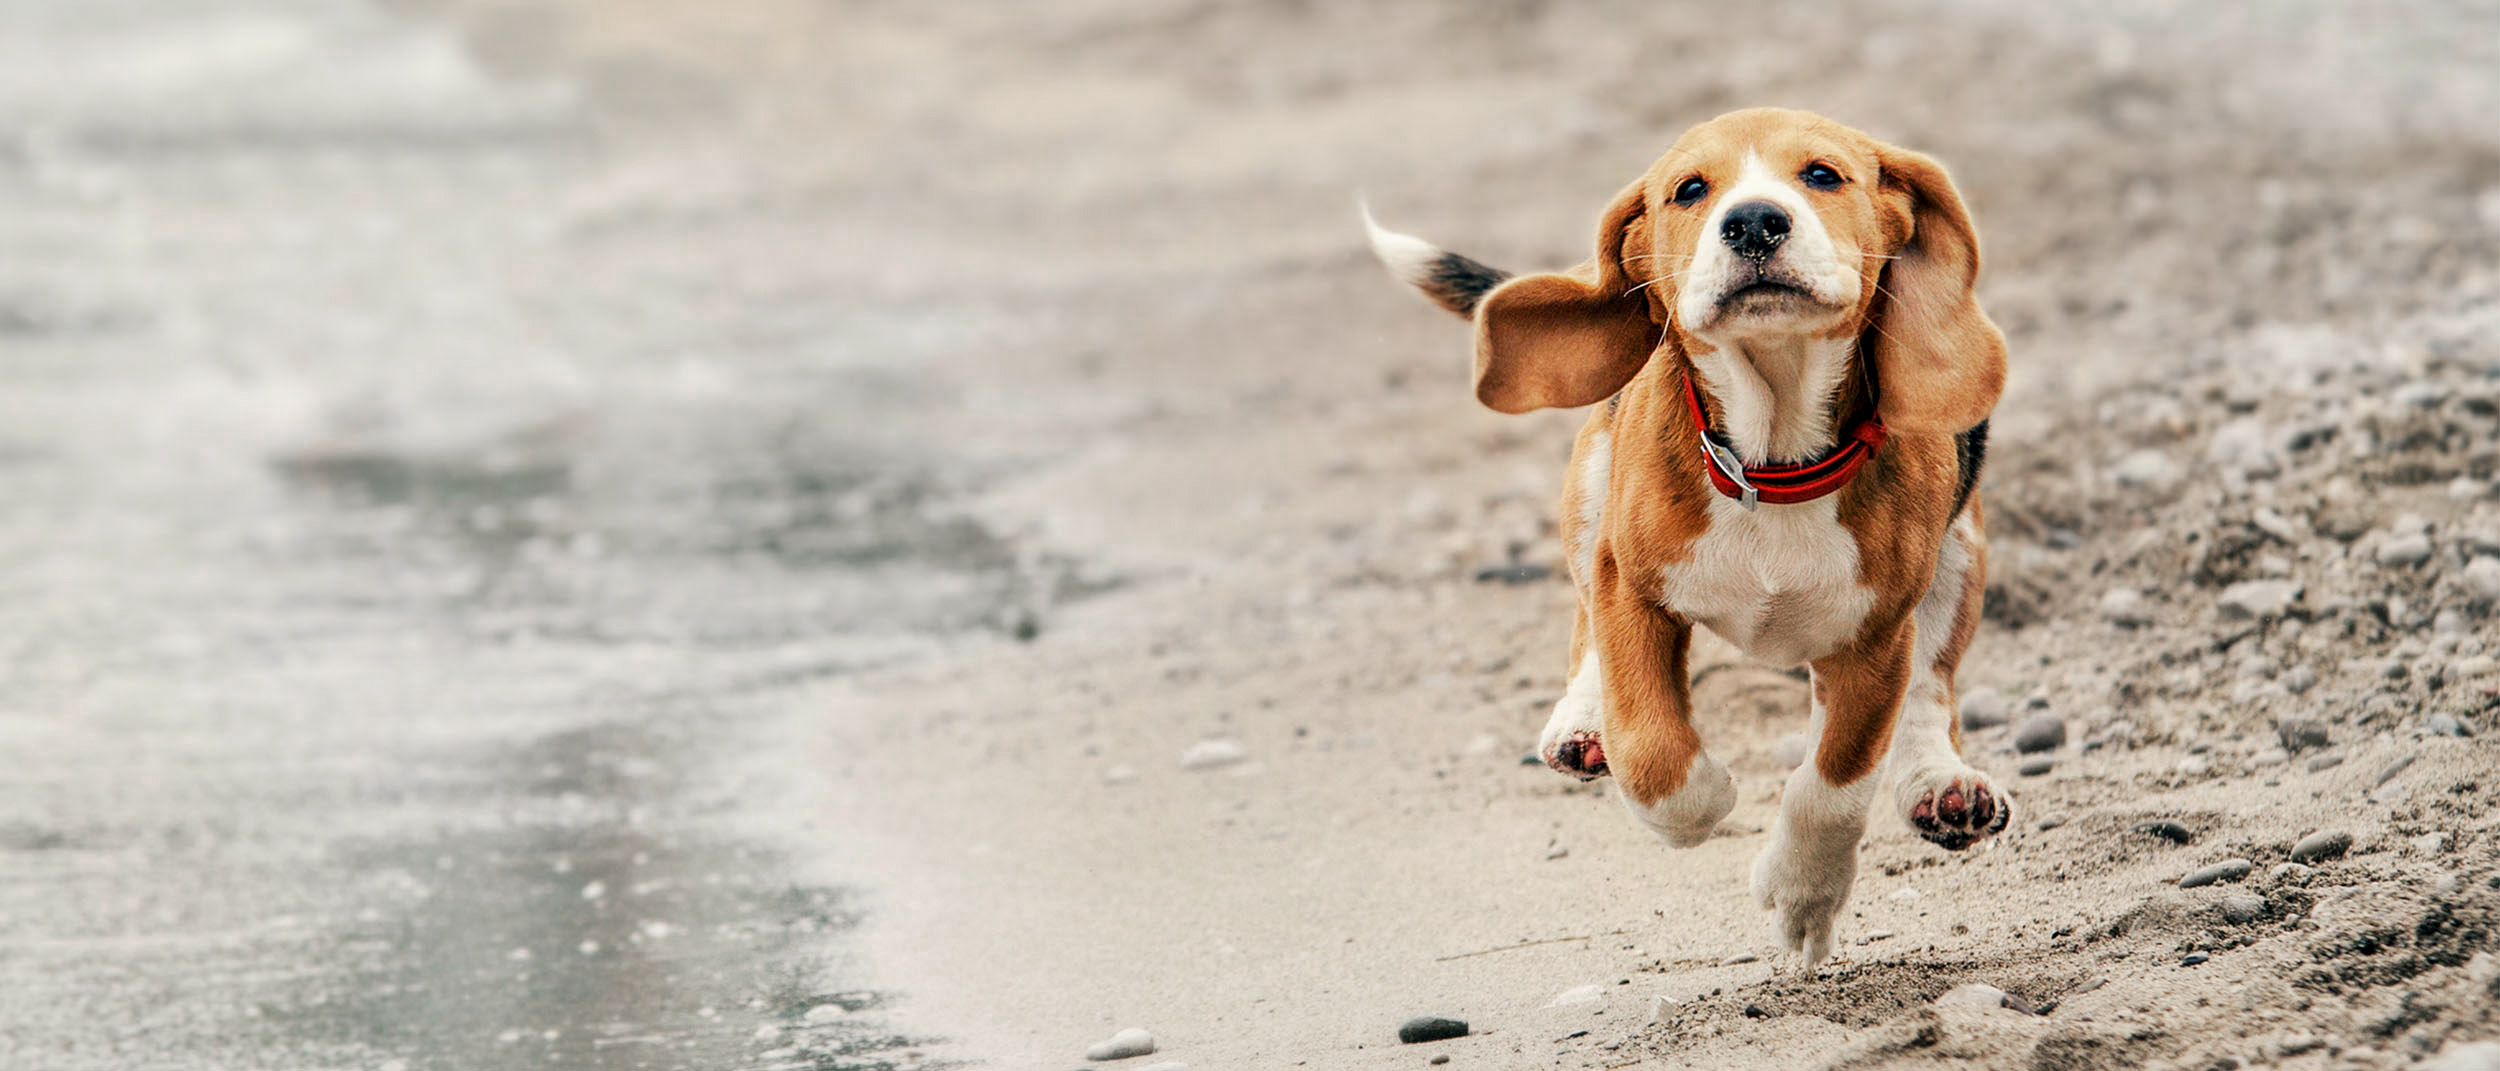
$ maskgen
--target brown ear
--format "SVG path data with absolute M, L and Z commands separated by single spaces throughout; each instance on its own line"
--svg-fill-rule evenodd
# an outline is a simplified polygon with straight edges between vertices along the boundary
M 1625 269 L 1625 251 L 1645 252 L 1649 246 L 1643 182 L 1637 182 L 1619 194 L 1601 219 L 1594 258 L 1568 272 L 1525 275 L 1507 281 L 1487 294 L 1476 313 L 1475 395 L 1488 407 L 1504 413 L 1585 406 L 1612 396 L 1644 365 L 1660 339 L 1660 326 L 1649 316 L 1653 300 L 1633 291 L 1638 284 Z
M 1965 206 L 1941 165 L 1924 155 L 1887 147 L 1880 152 L 1884 194 L 1907 215 L 1909 232 L 1883 271 L 1882 307 L 1871 342 L 1882 419 L 1896 432 L 1957 434 L 1985 420 L 2001 395 L 2007 370 L 2004 336 L 1977 305 L 1974 290 L 1980 262 L 1976 233 Z

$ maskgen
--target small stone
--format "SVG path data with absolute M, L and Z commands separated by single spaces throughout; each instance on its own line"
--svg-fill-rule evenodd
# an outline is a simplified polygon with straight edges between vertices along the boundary
M 2188 844 L 2193 838 L 2193 832 L 2182 823 L 2167 819 L 2143 822 L 2131 827 L 2131 832 L 2146 833 L 2169 841 L 2175 844 Z
M 2053 771 L 2055 764 L 2055 758 L 2045 755 L 2035 755 L 2022 760 L 2017 768 L 2018 774 L 2025 777 L 2042 776 Z
M 1801 765 L 1812 753 L 1813 739 L 1803 732 L 1793 732 L 1782 736 L 1773 744 L 1772 757 L 1782 770 L 1791 770 Z
M 2148 448 L 2130 452 L 2113 465 L 2111 472 L 2121 486 L 2157 488 L 2168 485 L 2175 478 L 2174 465 L 2163 451 Z
M 1569 855 L 1569 848 L 1558 840 L 1551 840 L 1543 857 L 1549 861 L 1562 859 Z
M 2318 772 L 2341 764 L 2344 760 L 2343 756 L 2336 754 L 2322 754 L 2310 758 L 2304 766 L 2310 772 Z
M 2314 874 L 2314 869 L 2301 864 L 2286 862 L 2277 865 L 2270 869 L 2264 880 L 2264 885 L 2269 888 L 2288 886 L 2306 886 Z
M 1122 763 L 1110 767 L 1104 771 L 1102 778 L 1105 784 L 1114 786 L 1129 784 L 1137 781 L 1140 775 L 1134 767 Z
M 1938 997 L 1934 1003 L 1941 1006 L 1960 1006 L 1990 1008 L 2001 1008 L 2007 1006 L 2008 995 L 2005 991 L 1989 985 L 1974 982 L 1957 986 Z
M 2429 559 L 2434 551 L 2429 536 L 2419 533 L 2392 536 L 2381 542 L 2374 555 L 2375 560 L 2384 567 L 2409 567 L 2421 564 Z
M 1914 902 L 1922 898 L 1923 894 L 1918 889 L 1910 887 L 1904 887 L 1890 894 L 1887 899 L 1897 902 Z
M 1464 1020 L 1442 1017 L 1424 1016 L 1410 1019 L 1399 1027 L 1398 1035 L 1400 1042 L 1411 1044 L 1444 1040 L 1466 1036 L 1469 1032 L 1469 1025 Z
M 2301 1055 L 2324 1047 L 2328 1044 L 2324 1039 L 2305 1033 L 2286 1034 L 2276 1043 L 2274 1050 L 2278 1057 L 2288 1057 Z
M 2250 760 L 2252 767 L 2263 768 L 2281 765 L 2288 763 L 2290 756 L 2289 752 L 2281 748 L 2270 748 L 2253 755 Z
M 2267 910 L 2266 899 L 2255 895 L 2242 893 L 2225 896 L 2220 903 L 2220 912 L 2226 921 L 2235 925 L 2244 925 L 2264 917 Z
M 1720 961 L 1720 966 L 1729 966 L 1745 964 L 1756 962 L 1759 958 L 1757 954 L 1748 952 L 1735 954 L 1724 958 Z
M 2303 587 L 2297 581 L 2278 579 L 2261 579 L 2238 582 L 2227 587 L 2217 599 L 2218 610 L 2225 619 L 2260 619 L 2278 616 L 2301 597 Z
M 2210 956 L 2202 951 L 2189 954 L 2182 959 L 2181 966 L 2186 967 L 2196 966 L 2209 961 Z
M 2424 729 L 2429 735 L 2447 737 L 2463 737 L 2469 735 L 2469 731 L 2465 724 L 2453 716 L 2445 713 L 2437 713 L 2424 720 Z
M 2340 830 L 2323 830 L 2302 838 L 2291 850 L 2290 857 L 2293 862 L 2306 864 L 2341 856 L 2349 850 L 2354 839 L 2351 833 Z
M 2051 714 L 2041 714 L 2026 720 L 2016 732 L 2013 741 L 2017 751 L 2026 754 L 2053 750 L 2063 745 L 2067 738 L 2067 728 L 2063 719 Z
M 1762 1019 L 1771 1017 L 1771 1013 L 1758 1004 L 1748 1002 L 1743 1009 L 1743 1014 L 1749 1018 Z
M 1201 770 L 1237 764 L 1249 758 L 1246 748 L 1236 740 L 1228 737 L 1211 737 L 1197 742 L 1184 751 L 1179 764 L 1186 770 Z
M 1144 1029 L 1132 1027 L 1119 1031 L 1110 1038 L 1090 1046 L 1086 1052 L 1086 1059 L 1094 1061 L 1104 1061 L 1130 1058 L 1150 1054 L 1156 1051 L 1156 1044 L 1152 1035 Z
M 2006 724 L 2008 720 L 2007 703 L 2004 695 L 1991 689 L 1978 689 L 1963 697 L 1960 703 L 1960 714 L 1965 730 L 1976 730 L 1992 728 Z
M 2417 756 L 2408 754 L 2390 761 L 2375 776 L 2372 783 L 2373 789 L 2383 786 L 2401 774 L 2416 761 Z
M 2500 557 L 2486 556 L 2477 556 L 2465 566 L 2459 575 L 2467 588 L 2483 601 L 2500 601 Z
M 2319 678 L 2315 670 L 2308 666 L 2303 665 L 2293 667 L 2282 674 L 2278 681 L 2287 691 L 2296 695 L 2305 693 L 2317 684 Z
M 2446 852 L 2449 842 L 2448 834 L 2444 832 L 2431 832 L 2411 839 L 2410 845 L 2414 853 L 2422 855 L 2438 855 Z
M 1588 984 L 1568 989 L 1557 995 L 1546 1006 L 1550 1008 L 1596 1002 L 1603 998 L 1605 991 L 1604 986 L 1597 984 Z
M 2098 604 L 2100 616 L 2112 624 L 2128 629 L 2152 624 L 2151 609 L 2141 592 L 2131 588 L 2114 588 L 2104 593 Z
M 2178 886 L 2182 888 L 2193 888 L 2224 882 L 2235 882 L 2247 876 L 2253 870 L 2253 862 L 2243 858 L 2235 858 L 2216 863 L 2196 870 L 2178 880 Z
M 2294 752 L 2327 746 L 2331 741 L 2327 726 L 2320 721 L 2300 718 L 2279 719 L 2276 724 L 2276 735 L 2286 750 Z
M 1428 1061 L 1429 1065 L 1437 1066 L 1446 1064 L 1450 1062 L 1450 1058 L 1448 1054 L 1440 1054 L 1435 1056 Z
M 2187 777 L 2199 777 L 2211 771 L 2211 761 L 2200 755 L 2190 755 L 2180 760 L 2175 768 L 2180 775 Z
M 2039 820 L 2035 828 L 2043 832 L 2060 828 L 2070 820 L 2068 815 L 2060 813 L 2046 816 Z

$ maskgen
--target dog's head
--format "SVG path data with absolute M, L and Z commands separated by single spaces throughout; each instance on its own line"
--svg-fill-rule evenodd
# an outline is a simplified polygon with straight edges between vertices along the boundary
M 1779 337 L 1855 337 L 1879 387 L 1881 416 L 1898 432 L 1957 433 L 1985 419 L 2001 392 L 2006 368 L 2003 338 L 1974 301 L 1979 252 L 1973 224 L 1943 168 L 1933 160 L 1805 112 L 1755 109 L 1730 113 L 1694 128 L 1611 204 L 1601 220 L 1594 259 L 1568 272 L 1520 276 L 1490 291 L 1477 310 L 1477 394 L 1484 404 L 1505 412 L 1592 404 L 1616 392 L 1643 366 L 1669 331 L 1692 353 Z

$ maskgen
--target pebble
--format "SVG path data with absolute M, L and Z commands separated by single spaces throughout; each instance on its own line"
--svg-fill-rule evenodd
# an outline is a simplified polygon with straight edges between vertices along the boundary
M 1192 770 L 1207 769 L 1231 765 L 1244 761 L 1249 757 L 1246 748 L 1236 740 L 1228 737 L 1210 737 L 1190 746 L 1181 756 L 1180 763 L 1183 769 Z
M 2319 678 L 2315 670 L 2304 665 L 2294 667 L 2284 672 L 2278 681 L 2286 690 L 2296 695 L 2305 693 L 2317 684 Z
M 2165 453 L 2159 450 L 2146 448 L 2131 452 L 2117 461 L 2110 471 L 2121 486 L 2157 487 L 2169 484 L 2174 479 L 2174 466 Z
M 1960 714 L 1963 726 L 1967 730 L 1989 729 L 2006 724 L 2008 720 L 2007 701 L 2002 694 L 1991 689 L 1979 689 L 1963 697 L 1960 703 Z
M 1100 1061 L 1124 1059 L 1150 1054 L 1156 1051 L 1156 1044 L 1152 1035 L 1144 1029 L 1132 1027 L 1119 1031 L 1110 1038 L 1090 1046 L 1085 1055 L 1087 1060 Z
M 2017 766 L 2018 775 L 2029 777 L 2049 774 L 2055 767 L 2055 759 L 2045 755 L 2036 755 L 2025 759 Z
M 2049 815 L 2040 819 L 2035 828 L 2043 832 L 2059 828 L 2069 822 L 2069 816 L 2061 813 Z
M 2303 587 L 2297 581 L 2278 579 L 2261 579 L 2238 582 L 2227 587 L 2218 598 L 2217 605 L 2223 617 L 2233 619 L 2259 619 L 2277 616 L 2299 598 Z
M 2282 765 L 2289 761 L 2290 755 L 2288 751 L 2281 748 L 2272 748 L 2259 752 L 2250 758 L 2250 762 L 2252 766 L 2261 768 Z
M 2121 627 L 2134 628 L 2152 623 L 2151 609 L 2141 592 L 2131 588 L 2113 588 L 2105 593 L 2099 602 L 2099 612 L 2104 620 Z
M 2466 587 L 2483 600 L 2500 602 L 2500 557 L 2477 556 L 2465 566 L 2460 575 Z
M 2193 838 L 2193 832 L 2183 824 L 2174 820 L 2155 820 L 2140 823 L 2130 828 L 2132 832 L 2147 833 L 2170 841 L 2175 844 L 2188 844 Z
M 1757 954 L 1748 952 L 1731 955 L 1720 961 L 1720 965 L 1727 966 L 1746 964 L 1756 962 L 1759 958 Z
M 1937 998 L 1934 1003 L 1941 1006 L 1962 1006 L 1988 1008 L 2006 1007 L 2008 994 L 2004 990 L 1982 983 L 1966 983 L 1949 990 Z
M 1469 1025 L 1464 1020 L 1432 1016 L 1423 1016 L 1410 1019 L 1399 1027 L 1398 1035 L 1401 1042 L 1411 1044 L 1443 1040 L 1466 1036 L 1469 1032 Z
M 2178 880 L 2178 886 L 2182 888 L 2194 888 L 2229 881 L 2237 881 L 2248 875 L 2253 869 L 2253 862 L 2243 858 L 2235 858 L 2216 863 L 2196 870 Z
M 2228 922 L 2237 925 L 2243 925 L 2263 918 L 2267 910 L 2267 901 L 2259 896 L 2242 893 L 2224 897 L 2220 903 L 2221 916 Z
M 2278 720 L 2276 724 L 2276 734 L 2285 749 L 2294 752 L 2326 746 L 2331 742 L 2330 734 L 2325 724 L 2313 719 L 2291 718 Z
M 1603 998 L 1606 989 L 1600 984 L 1587 984 L 1568 989 L 1557 995 L 1546 1006 L 1550 1008 L 1596 1002 Z
M 1122 785 L 1132 783 L 1138 780 L 1140 775 L 1134 767 L 1122 764 L 1112 766 L 1104 771 L 1102 779 L 1106 785 Z
M 2270 869 L 2263 883 L 2268 887 L 2277 887 L 2289 885 L 2306 886 L 2314 874 L 2314 869 L 2298 863 L 2285 862 L 2277 865 Z
M 2054 715 L 2042 714 L 2026 720 L 2016 732 L 2013 741 L 2017 750 L 2025 754 L 2054 750 L 2065 743 L 2067 738 L 2067 728 L 2064 720 Z
M 2381 543 L 2374 554 L 2375 560 L 2383 566 L 2396 567 L 2408 567 L 2418 565 L 2428 560 L 2434 551 L 2429 536 L 2419 533 L 2392 536 Z
M 2341 764 L 2344 760 L 2343 756 L 2335 754 L 2323 754 L 2314 756 L 2307 761 L 2306 768 L 2309 772 L 2318 772 Z
M 2424 720 L 2424 730 L 2432 736 L 2462 737 L 2469 735 L 2469 730 L 2461 721 L 2449 714 L 2442 713 L 2433 715 Z
M 2372 785 L 2373 789 L 2384 785 L 2402 773 L 2414 763 L 2417 756 L 2408 754 L 2393 760 L 2383 767 L 2374 778 Z
M 2449 842 L 2448 834 L 2444 832 L 2432 832 L 2413 838 L 2410 844 L 2415 853 L 2425 855 L 2436 855 L 2446 852 Z
M 1804 732 L 1792 732 L 1779 738 L 1773 745 L 1772 756 L 1782 770 L 1791 770 L 1801 765 L 1812 752 L 1814 740 Z
M 2197 966 L 2210 960 L 2210 955 L 2201 952 L 2187 954 L 2181 961 L 2181 967 Z
M 2298 863 L 2310 863 L 2343 855 L 2348 851 L 2353 842 L 2353 834 L 2340 830 L 2323 830 L 2308 835 L 2295 844 L 2290 854 L 2291 861 Z
M 1435 1066 L 1446 1064 L 1450 1062 L 1450 1057 L 1446 1054 L 1441 1054 L 1433 1057 L 1428 1063 Z
M 1912 887 L 1903 887 L 1890 894 L 1887 899 L 1897 902 L 1914 902 L 1922 898 L 1923 894 L 1917 889 Z

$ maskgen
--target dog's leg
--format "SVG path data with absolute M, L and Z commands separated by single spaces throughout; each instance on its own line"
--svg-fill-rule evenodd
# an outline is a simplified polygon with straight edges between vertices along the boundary
M 1573 669 L 1564 695 L 1557 703 L 1540 737 L 1540 754 L 1549 767 L 1586 781 L 1607 775 L 1609 769 L 1602 734 L 1604 726 L 1604 674 L 1600 671 L 1598 654 L 1591 639 L 1587 609 L 1575 606 L 1572 652 Z
M 1774 913 L 1778 936 L 1812 968 L 1831 954 L 1835 916 L 1846 901 L 1854 879 L 1856 847 L 1875 786 L 1874 770 L 1885 750 L 1909 675 L 1913 630 L 1903 620 L 1862 645 L 1813 662 L 1813 728 L 1817 741 L 1814 756 L 1790 775 L 1770 840 L 1754 863 L 1751 886 L 1760 905 Z
M 1921 836 L 1946 849 L 1958 851 L 2005 829 L 2011 818 L 2010 800 L 1984 775 L 1969 766 L 1962 757 L 1954 674 L 1979 620 L 1984 586 L 1985 547 L 1976 500 L 1946 533 L 1934 578 L 1913 615 L 1917 632 L 1911 674 L 1886 766 L 1900 813 Z
M 1687 654 L 1691 624 L 1625 585 L 1609 550 L 1598 551 L 1591 620 L 1603 682 L 1605 755 L 1630 812 L 1678 848 L 1700 844 L 1735 805 L 1735 789 L 1727 771 L 1707 754 L 1691 724 Z

